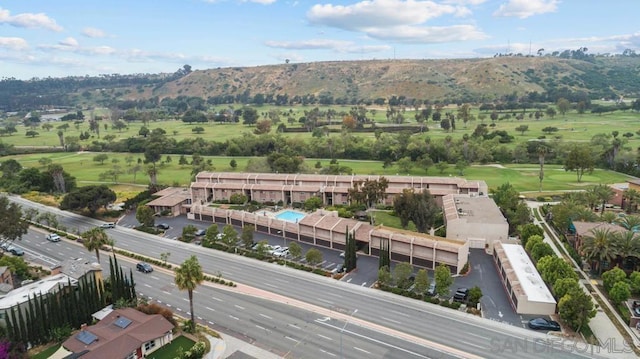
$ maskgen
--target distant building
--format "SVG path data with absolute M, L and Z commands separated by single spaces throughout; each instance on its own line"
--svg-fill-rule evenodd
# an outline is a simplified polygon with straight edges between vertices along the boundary
M 160 197 L 151 201 L 146 204 L 148 206 L 156 213 L 161 213 L 168 210 L 170 216 L 176 216 L 187 213 L 191 200 L 191 192 L 186 188 L 168 187 L 153 194 L 152 195 Z
M 522 246 L 518 244 L 504 244 L 497 241 L 494 246 L 493 258 L 508 297 L 515 311 L 519 314 L 550 315 L 555 313 L 556 307 L 556 301 L 548 288 L 542 279 L 535 266 Z
M 487 196 L 488 187 L 484 181 L 469 181 L 463 178 L 453 177 L 372 176 L 348 175 L 283 174 L 263 173 L 245 173 L 201 172 L 196 175 L 196 181 L 191 184 L 192 203 L 201 204 L 230 199 L 232 195 L 237 194 L 245 195 L 251 201 L 276 203 L 281 202 L 286 206 L 295 203 L 302 203 L 312 197 L 320 197 L 324 205 L 345 204 L 349 203 L 348 192 L 357 181 L 378 180 L 383 177 L 388 180 L 386 195 L 381 202 L 388 205 L 392 205 L 394 197 L 405 189 L 413 189 L 417 191 L 427 190 L 437 198 L 447 194 L 472 194 L 478 196 Z
M 73 335 L 62 344 L 62 348 L 71 353 L 73 358 L 88 359 L 133 359 L 149 357 L 149 355 L 173 340 L 172 330 L 174 326 L 160 314 L 148 315 L 132 308 L 120 308 L 112 311 L 101 319 L 97 324 L 90 326 L 85 326 L 78 332 Z

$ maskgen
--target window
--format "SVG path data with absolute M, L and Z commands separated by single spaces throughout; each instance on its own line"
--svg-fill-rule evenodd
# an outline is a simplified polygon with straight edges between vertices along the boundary
M 150 341 L 146 343 L 145 344 L 145 351 L 149 351 L 150 349 L 154 348 L 156 344 L 155 340 L 151 341 Z

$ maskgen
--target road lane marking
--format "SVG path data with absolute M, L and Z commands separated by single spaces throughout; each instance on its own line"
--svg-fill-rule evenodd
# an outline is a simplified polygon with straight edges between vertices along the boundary
M 290 324 L 289 322 L 288 326 L 289 326 L 296 329 L 300 330 L 302 329 L 298 326 L 294 324 Z
M 330 304 L 334 304 L 334 302 L 332 301 L 320 298 L 317 298 L 317 300 Z
M 144 286 L 151 288 L 152 288 L 152 286 L 148 284 L 145 283 Z
M 182 309 L 181 308 L 177 308 L 176 306 L 176 310 L 182 312 Z
M 171 293 L 167 291 L 164 291 L 162 292 L 168 295 L 171 295 Z
M 155 276 L 151 276 L 149 277 L 155 280 L 160 280 L 160 278 Z
M 297 343 L 301 342 L 300 341 L 294 338 L 287 336 L 284 337 L 287 339 L 293 341 Z
M 259 315 L 267 319 L 268 319 L 272 320 L 273 318 L 267 315 L 260 313 L 259 314 Z
M 189 299 L 187 298 L 183 298 L 182 297 L 183 301 L 189 302 Z
M 241 306 L 236 304 L 235 306 L 234 304 L 234 307 L 241 310 L 245 310 L 245 308 Z
M 361 285 L 362 287 L 366 286 L 367 282 L 363 282 Z
M 354 346 L 353 348 L 356 350 L 363 352 L 367 354 L 371 354 L 372 353 L 364 349 L 357 347 Z
M 317 334 L 318 336 L 326 340 L 332 341 L 333 339 L 329 337 L 325 336 L 321 334 Z
M 263 283 L 266 285 L 273 288 L 279 288 L 278 286 L 268 283 Z
M 210 298 L 219 302 L 223 302 L 223 300 L 216 297 L 211 296 L 213 297 Z
M 460 340 L 460 342 L 465 344 L 466 345 L 472 346 L 479 349 L 484 349 L 482 350 L 488 349 L 484 346 L 477 345 L 466 341 L 464 341 Z
M 206 309 L 211 311 L 215 311 L 215 309 L 209 307 L 205 307 Z
M 231 318 L 237 320 L 239 320 L 239 318 L 231 315 L 228 316 Z
M 324 354 L 326 354 L 331 356 L 334 357 L 336 356 L 336 354 L 329 352 L 326 351 L 322 349 L 318 349 Z
M 408 314 L 393 310 L 391 311 L 394 312 L 396 314 L 401 315 L 407 317 L 411 317 Z
M 382 316 L 381 319 L 383 319 L 390 322 L 398 324 L 401 324 L 401 322 L 388 318 Z
M 465 332 L 465 334 L 479 338 L 485 340 L 491 340 L 489 339 L 491 338 L 480 335 L 472 333 L 467 332 L 466 334 Z

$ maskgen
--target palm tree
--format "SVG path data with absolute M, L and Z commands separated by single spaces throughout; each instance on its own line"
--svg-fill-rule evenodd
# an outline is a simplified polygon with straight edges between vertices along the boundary
M 606 203 L 608 202 L 614 197 L 615 193 L 612 188 L 607 185 L 603 184 L 600 184 L 595 186 L 595 194 L 601 204 L 601 216 L 605 213 Z
M 640 216 L 626 216 L 618 218 L 617 222 L 618 224 L 626 229 L 631 231 L 635 229 L 636 230 L 640 229 Z
M 615 258 L 617 251 L 615 243 L 613 240 L 614 233 L 610 230 L 606 228 L 595 228 L 590 231 L 591 235 L 586 235 L 581 247 L 581 251 L 584 257 L 588 260 L 595 263 L 599 274 L 602 274 L 602 266 L 604 261 L 611 262 L 613 258 Z
M 640 257 L 640 237 L 632 230 L 628 230 L 626 231 L 614 233 L 613 240 L 614 241 L 618 258 L 618 266 L 623 269 L 625 268 L 623 264 L 629 262 L 629 259 L 632 259 Z
M 110 243 L 110 240 L 106 232 L 102 228 L 96 227 L 81 234 L 85 248 L 89 251 L 95 251 L 98 262 L 100 262 L 100 254 L 99 252 L 102 247 Z
M 191 330 L 195 332 L 195 318 L 193 306 L 193 291 L 201 284 L 204 279 L 204 276 L 202 268 L 196 256 L 193 255 L 184 261 L 180 267 L 176 269 L 175 276 L 175 283 L 179 290 L 187 290 L 190 302 L 191 324 Z
M 545 157 L 547 153 L 547 147 L 542 145 L 539 145 L 537 149 L 538 158 L 540 166 L 539 177 L 539 190 L 541 193 L 542 189 L 542 184 L 544 177 L 544 165 Z
M 601 215 L 601 221 L 611 224 L 612 224 L 617 221 L 618 217 L 617 217 L 616 213 L 612 212 L 613 211 L 610 211 L 606 212 Z
M 635 204 L 637 204 L 638 200 L 640 200 L 640 192 L 634 189 L 628 189 L 624 192 L 623 199 L 625 200 L 627 209 L 627 213 L 631 213 L 633 209 Z

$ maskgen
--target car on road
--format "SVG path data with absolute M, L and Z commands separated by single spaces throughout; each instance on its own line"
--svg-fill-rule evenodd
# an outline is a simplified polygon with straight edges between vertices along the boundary
M 206 230 L 204 229 L 199 229 L 195 232 L 195 236 L 199 237 L 200 236 L 204 236 L 206 234 Z
M 535 319 L 531 319 L 528 323 L 529 328 L 536 330 L 541 330 L 558 331 L 562 330 L 558 322 L 551 320 L 550 320 L 543 318 L 533 318 Z
M 156 227 L 163 230 L 167 230 L 171 227 L 166 223 L 159 223 L 161 224 L 157 224 Z
M 465 302 L 468 298 L 469 289 L 467 288 L 458 288 L 455 293 L 453 297 L 453 301 L 456 302 Z
M 113 222 L 108 222 L 100 225 L 99 227 L 104 229 L 115 228 L 116 224 Z
M 54 233 L 51 233 L 46 236 L 46 239 L 51 242 L 58 242 L 60 241 L 60 237 L 59 235 Z
M 136 269 L 141 272 L 145 273 L 149 273 L 153 272 L 153 267 L 148 263 L 144 262 L 140 262 L 136 265 Z
M 16 256 L 22 256 L 24 255 L 24 251 L 21 248 L 13 246 L 9 246 L 7 250 L 7 251 Z

